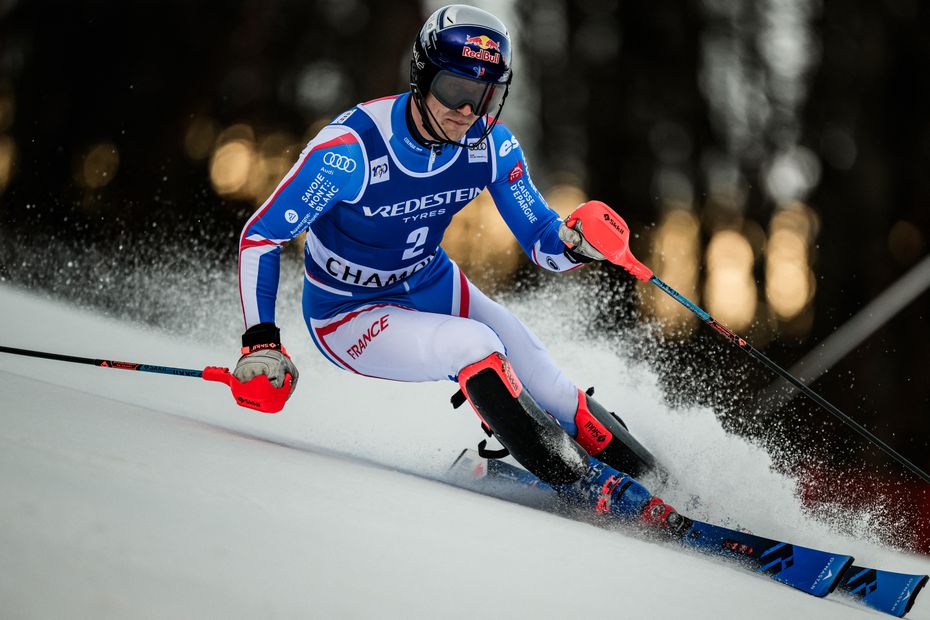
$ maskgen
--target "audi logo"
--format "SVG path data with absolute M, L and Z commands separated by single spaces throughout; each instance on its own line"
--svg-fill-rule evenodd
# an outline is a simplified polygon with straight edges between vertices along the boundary
M 350 173 L 354 171 L 357 167 L 357 164 L 355 160 L 351 158 L 331 152 L 327 152 L 323 157 L 323 163 L 328 166 Z

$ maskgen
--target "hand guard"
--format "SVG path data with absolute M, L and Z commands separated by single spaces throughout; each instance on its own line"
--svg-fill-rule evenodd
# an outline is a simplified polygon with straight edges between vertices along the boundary
M 574 223 L 574 228 L 570 228 L 565 222 L 561 222 L 558 232 L 559 237 L 569 248 L 572 252 L 581 256 L 589 260 L 605 260 L 605 256 L 596 249 L 583 237 L 582 222 L 579 220 Z
M 567 235 L 574 231 L 599 257 L 624 268 L 635 277 L 644 281 L 650 280 L 653 275 L 652 271 L 634 257 L 629 248 L 629 228 L 621 217 L 602 201 L 589 201 L 579 206 L 566 220 L 563 226 Z M 572 251 L 583 252 L 582 243 L 579 243 L 577 248 L 573 247 Z M 558 233 L 563 242 L 569 243 L 563 235 L 561 227 Z M 582 234 L 582 224 L 585 230 Z
M 242 355 L 232 373 L 234 380 L 230 384 L 236 403 L 242 406 L 270 413 L 280 411 L 296 387 L 299 372 L 280 342 L 280 331 L 273 323 L 260 323 L 248 329 L 243 335 Z

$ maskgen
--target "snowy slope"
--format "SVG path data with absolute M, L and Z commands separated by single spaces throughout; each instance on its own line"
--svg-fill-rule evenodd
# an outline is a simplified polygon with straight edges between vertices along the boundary
M 294 337 L 287 343 L 302 370 L 301 386 L 284 412 L 273 417 L 236 408 L 223 386 L 200 381 L 0 355 L 0 614 L 4 618 L 461 618 L 759 617 L 850 618 L 879 616 L 836 600 L 818 600 L 714 561 L 452 487 L 435 480 L 462 448 L 482 437 L 470 415 L 447 407 L 453 384 L 410 385 L 361 379 L 327 366 L 306 343 Z M 587 384 L 598 384 L 601 401 L 622 403 L 636 433 L 693 486 L 729 505 L 739 521 L 760 533 L 853 553 L 861 562 L 903 571 L 930 571 L 930 561 L 842 536 L 808 519 L 793 496 L 792 482 L 769 471 L 767 455 L 740 439 L 724 435 L 710 411 L 668 411 L 662 407 L 653 375 L 591 343 L 561 342 L 546 334 L 556 358 Z M 214 350 L 186 339 L 99 317 L 7 287 L 0 287 L 0 344 L 79 355 L 194 368 L 234 361 L 234 336 Z M 930 602 L 923 598 L 908 617 L 930 619 Z M 557 332 L 557 326 L 533 325 L 537 330 Z

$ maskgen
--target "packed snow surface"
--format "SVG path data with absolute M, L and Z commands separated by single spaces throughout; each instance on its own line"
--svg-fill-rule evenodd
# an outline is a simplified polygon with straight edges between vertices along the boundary
M 289 321 L 286 343 L 302 372 L 299 388 L 283 413 L 268 416 L 236 407 L 224 386 L 195 379 L 114 370 L 0 354 L 0 614 L 4 618 L 712 618 L 851 618 L 880 616 L 838 598 L 816 599 L 722 562 L 457 488 L 438 480 L 462 448 L 473 446 L 482 436 L 471 413 L 448 407 L 454 384 L 407 384 L 359 378 L 328 365 L 315 351 L 298 322 Z M 832 530 L 804 514 L 792 481 L 771 471 L 767 453 L 742 439 L 725 434 L 709 409 L 671 410 L 663 404 L 654 373 L 596 343 L 558 337 L 560 325 L 536 324 L 558 362 L 582 385 L 597 384 L 599 401 L 622 410 L 629 425 L 686 486 L 714 499 L 707 517 L 721 521 L 729 517 L 758 533 L 855 555 L 859 562 L 905 572 L 930 572 L 930 561 Z M 100 316 L 6 286 L 0 286 L 0 344 L 82 356 L 191 368 L 235 363 L 236 334 L 213 346 Z M 909 617 L 930 619 L 930 602 L 919 600 Z

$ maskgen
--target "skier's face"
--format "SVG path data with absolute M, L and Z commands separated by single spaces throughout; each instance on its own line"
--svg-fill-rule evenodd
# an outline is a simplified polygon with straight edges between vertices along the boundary
M 468 130 L 478 118 L 470 104 L 465 104 L 457 109 L 451 109 L 441 104 L 432 93 L 428 93 L 425 99 L 426 104 L 433 117 L 447 137 L 453 141 L 458 142 L 463 138 Z

